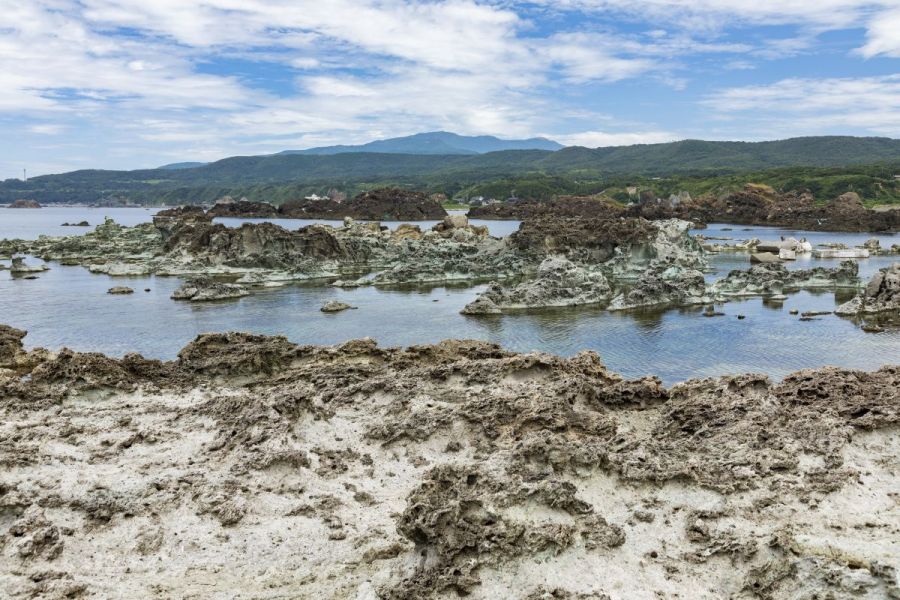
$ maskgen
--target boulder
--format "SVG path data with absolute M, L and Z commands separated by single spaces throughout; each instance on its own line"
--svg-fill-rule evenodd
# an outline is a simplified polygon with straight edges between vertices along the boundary
M 329 300 L 319 309 L 323 312 L 330 313 L 340 312 L 348 309 L 352 309 L 357 308 L 346 303 L 335 300 Z
M 757 252 L 755 253 L 751 253 L 750 258 L 750 263 L 767 263 L 769 264 L 778 263 L 782 262 L 778 255 L 768 252 Z
M 239 284 L 219 282 L 206 277 L 200 277 L 191 279 L 182 284 L 170 297 L 176 300 L 189 300 L 193 302 L 221 300 L 236 298 L 250 294 L 245 286 Z
M 115 286 L 108 289 L 107 293 L 113 295 L 123 295 L 132 294 L 135 292 L 132 288 L 124 286 Z

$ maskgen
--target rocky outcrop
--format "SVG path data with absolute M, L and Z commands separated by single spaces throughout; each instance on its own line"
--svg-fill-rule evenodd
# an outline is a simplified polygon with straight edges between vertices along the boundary
M 635 282 L 613 298 L 608 307 L 610 311 L 659 306 L 678 306 L 708 303 L 713 301 L 707 293 L 705 280 L 702 272 L 694 269 L 690 269 L 675 265 L 669 266 L 656 265 L 652 268 L 645 270 Z
M 10 272 L 13 274 L 22 274 L 37 273 L 49 270 L 49 268 L 46 264 L 32 265 L 26 264 L 24 261 L 24 257 L 13 256 L 11 260 Z
M 461 281 L 499 281 L 532 278 L 546 258 L 560 259 L 563 269 L 546 271 L 541 281 L 526 283 L 502 298 L 507 291 L 496 287 L 492 293 L 507 308 L 531 304 L 535 307 L 596 303 L 621 281 L 635 282 L 648 269 L 661 274 L 671 267 L 680 267 L 671 274 L 703 269 L 708 265 L 701 245 L 687 233 L 691 223 L 675 220 L 651 222 L 641 219 L 547 219 L 525 222 L 510 238 L 491 238 L 486 228 L 471 225 L 465 215 L 450 215 L 427 231 L 409 223 L 393 231 L 376 223 L 360 223 L 346 217 L 343 227 L 315 224 L 292 231 L 271 223 L 244 224 L 236 229 L 212 223 L 207 215 L 188 209 L 178 209 L 158 214 L 154 223 L 127 228 L 108 220 L 83 236 L 0 242 L 0 254 L 5 250 L 27 252 L 67 264 L 83 264 L 93 272 L 116 276 L 156 274 L 186 277 L 227 277 L 245 286 L 278 285 L 289 281 L 315 279 L 331 280 L 341 287 L 430 283 Z M 518 295 L 528 299 L 523 303 L 514 300 Z
M 273 205 L 263 202 L 253 202 L 245 200 L 227 203 L 217 203 L 207 211 L 207 215 L 213 218 L 218 217 L 247 218 L 273 218 L 279 216 L 278 209 Z
M 6 325 L 0 324 L 0 369 L 8 369 L 13 367 L 18 356 L 23 353 L 23 345 L 22 340 L 26 335 L 26 331 L 17 329 Z
M 900 261 L 889 267 L 881 270 L 873 276 L 866 286 L 863 292 L 851 300 L 841 305 L 835 310 L 836 314 L 847 316 L 870 314 L 895 313 L 900 317 Z
M 68 222 L 62 223 L 62 226 L 75 227 L 88 227 L 90 226 L 89 222 L 82 220 L 84 221 L 70 223 Z
M 507 288 L 495 282 L 462 310 L 462 314 L 496 314 L 509 310 L 572 306 L 601 303 L 609 298 L 611 287 L 606 277 L 599 271 L 593 271 L 579 266 L 564 258 L 558 257 L 549 257 L 540 264 L 535 278 Z
M 175 300 L 189 300 L 193 302 L 222 300 L 242 297 L 249 294 L 248 288 L 239 284 L 217 281 L 207 277 L 199 277 L 186 280 L 170 297 Z
M 673 214 L 682 218 L 696 218 L 707 222 L 723 222 L 741 224 L 786 227 L 794 229 L 821 231 L 849 231 L 860 232 L 895 231 L 900 229 L 900 211 L 876 211 L 865 208 L 857 194 L 851 192 L 819 205 L 809 192 L 790 192 L 781 194 L 765 186 L 748 185 L 741 191 L 714 198 L 705 197 L 694 203 L 680 205 Z
M 799 371 L 779 383 L 751 374 L 689 381 L 667 389 L 652 377 L 629 381 L 609 371 L 591 351 L 565 358 L 539 353 L 517 354 L 485 342 L 456 341 L 406 348 L 380 348 L 370 339 L 330 347 L 298 346 L 281 337 L 229 333 L 201 335 L 170 362 L 66 351 L 38 358 L 27 370 L 0 374 L 0 463 L 4 466 L 0 500 L 0 567 L 8 597 L 235 597 L 442 598 L 464 593 L 469 598 L 714 598 L 731 589 L 737 597 L 889 598 L 897 595 L 894 511 L 900 438 L 900 368 L 890 365 L 873 372 L 833 368 Z
M 355 219 L 377 221 L 412 221 L 442 219 L 448 214 L 438 202 L 424 193 L 396 188 L 381 188 L 361 193 L 350 200 L 340 201 L 327 198 L 316 200 L 294 200 L 283 203 L 278 209 L 278 216 L 282 218 L 323 219 L 340 219 L 347 217 Z
M 733 270 L 725 277 L 714 282 L 710 287 L 710 292 L 715 295 L 733 296 L 780 295 L 787 291 L 795 291 L 801 289 L 859 288 L 858 265 L 854 260 L 842 261 L 839 267 L 835 268 L 816 267 L 812 269 L 787 270 L 781 263 L 765 263 L 753 265 L 749 270 Z
M 626 207 L 619 207 L 609 200 L 595 199 L 561 199 L 553 202 L 525 201 L 495 204 L 470 210 L 470 217 L 477 218 L 523 219 L 559 215 L 594 216 L 594 211 L 609 211 L 607 214 L 643 218 L 650 220 L 680 219 L 690 221 L 700 226 L 712 222 L 784 227 L 801 230 L 871 232 L 900 230 L 900 209 L 878 211 L 865 208 L 857 193 L 849 192 L 821 204 L 807 191 L 790 191 L 781 193 L 766 185 L 746 184 L 743 189 L 718 196 L 704 195 L 693 199 L 688 195 L 666 199 L 657 198 L 651 193 L 642 196 L 640 201 Z
M 19 209 L 34 209 L 41 208 L 41 205 L 37 201 L 30 199 L 17 199 L 6 208 Z
M 546 201 L 530 200 L 519 200 L 496 203 L 472 208 L 468 211 L 468 216 L 473 219 L 520 220 L 530 220 L 543 219 L 548 217 L 561 218 L 594 218 L 609 219 L 625 216 L 625 209 L 621 206 L 607 198 L 600 196 L 562 196 L 556 199 Z

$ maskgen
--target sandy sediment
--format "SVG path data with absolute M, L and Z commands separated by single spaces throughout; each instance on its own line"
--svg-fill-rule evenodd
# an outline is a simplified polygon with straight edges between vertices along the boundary
M 237 333 L 201 335 L 170 362 L 67 351 L 24 351 L 22 331 L 0 326 L 0 588 L 10 598 L 454 598 L 466 593 L 468 598 L 888 598 L 898 596 L 900 430 L 900 366 L 886 366 L 874 372 L 827 368 L 797 372 L 778 384 L 754 374 L 690 381 L 665 389 L 655 377 L 629 381 L 607 370 L 591 351 L 565 358 L 539 353 L 518 354 L 484 342 L 451 340 L 428 346 L 381 348 L 366 338 L 331 347 L 298 346 L 283 338 Z

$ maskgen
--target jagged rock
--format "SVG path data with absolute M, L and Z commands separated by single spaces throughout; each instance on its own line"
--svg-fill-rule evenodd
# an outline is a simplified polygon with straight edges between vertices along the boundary
M 611 288 L 606 277 L 600 271 L 590 271 L 562 257 L 548 257 L 539 266 L 536 278 L 511 287 L 504 287 L 498 284 L 493 284 L 475 300 L 463 309 L 462 314 L 495 314 L 504 310 L 569 306 L 595 304 L 605 301 L 610 296 Z
M 879 254 L 882 250 L 879 238 L 871 238 L 864 242 L 861 247 L 867 250 L 872 254 Z
M 748 270 L 731 270 L 726 277 L 716 281 L 709 286 L 709 292 L 713 295 L 736 296 L 775 296 L 782 295 L 785 290 L 814 289 L 857 288 L 859 284 L 858 273 L 858 265 L 854 260 L 843 261 L 838 268 L 817 267 L 804 270 L 789 270 L 779 263 L 754 265 Z
M 63 223 L 62 226 L 79 227 L 89 227 L 90 225 L 88 222 L 84 220 L 76 223 L 71 223 L 67 222 Z
M 677 266 L 651 268 L 644 272 L 633 286 L 614 297 L 608 306 L 609 310 L 623 310 L 648 306 L 706 304 L 712 299 L 707 295 L 704 277 L 702 272 Z
M 13 274 L 22 274 L 43 272 L 49 270 L 49 268 L 46 264 L 34 265 L 26 265 L 23 257 L 17 257 L 13 256 L 11 260 L 10 272 Z
M 896 262 L 889 267 L 882 269 L 872 277 L 866 286 L 864 292 L 847 302 L 841 305 L 835 310 L 835 314 L 847 316 L 863 314 L 890 313 L 900 312 L 900 263 Z
M 278 216 L 278 211 L 276 207 L 270 204 L 262 202 L 252 202 L 245 200 L 241 200 L 236 202 L 218 202 L 205 213 L 211 217 L 254 218 L 272 218 Z
M 514 353 L 487 342 L 458 340 L 405 348 L 380 348 L 370 339 L 328 347 L 296 345 L 281 337 L 226 333 L 198 336 L 172 363 L 67 351 L 41 359 L 31 371 L 0 377 L 0 502 L 6 526 L 0 530 L 0 566 L 6 590 L 25 597 L 185 597 L 196 596 L 425 599 L 449 597 L 546 599 L 718 597 L 727 589 L 741 598 L 848 597 L 888 598 L 897 595 L 894 508 L 900 417 L 898 365 L 871 372 L 832 368 L 799 371 L 776 383 L 752 374 L 693 380 L 666 389 L 653 376 L 629 381 L 609 371 L 593 351 L 566 358 L 540 353 Z
M 16 360 L 24 351 L 22 340 L 26 335 L 26 331 L 13 328 L 6 325 L 0 324 L 0 369 L 5 368 L 13 368 L 16 364 Z
M 309 218 L 338 219 L 346 217 L 357 219 L 380 221 L 408 221 L 441 219 L 448 215 L 441 204 L 423 193 L 397 188 L 381 188 L 362 193 L 349 200 L 342 201 L 326 198 L 315 200 L 293 200 L 283 203 L 278 209 L 278 216 L 284 218 Z
M 238 284 L 221 282 L 206 278 L 200 278 L 192 278 L 182 284 L 170 297 L 175 300 L 189 300 L 193 302 L 222 300 L 242 297 L 250 294 L 245 286 Z

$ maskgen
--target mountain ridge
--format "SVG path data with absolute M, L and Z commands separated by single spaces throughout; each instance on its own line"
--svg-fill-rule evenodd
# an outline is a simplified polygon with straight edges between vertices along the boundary
M 127 198 L 142 202 L 208 202 L 227 194 L 238 193 L 262 196 L 279 193 L 289 196 L 336 187 L 340 189 L 362 189 L 384 183 L 433 189 L 451 193 L 478 183 L 533 177 L 566 177 L 574 181 L 620 176 L 663 177 L 680 174 L 712 176 L 786 167 L 840 167 L 900 162 L 900 139 L 844 136 L 815 136 L 762 142 L 684 140 L 676 142 L 600 148 L 568 147 L 556 151 L 538 150 L 506 150 L 474 155 L 405 154 L 360 152 L 324 155 L 306 154 L 283 154 L 231 157 L 197 167 L 174 169 L 147 169 L 130 171 L 86 170 L 34 177 L 25 182 L 13 178 L 0 183 L 0 202 L 10 202 L 19 198 L 31 198 L 44 202 L 93 202 L 108 197 Z
M 522 139 L 503 139 L 493 136 L 465 136 L 445 131 L 433 131 L 399 137 L 382 139 L 358 145 L 340 145 L 316 147 L 302 150 L 285 150 L 277 154 L 287 154 L 325 155 L 360 152 L 427 155 L 473 155 L 505 150 L 521 150 L 536 149 L 554 151 L 563 148 L 563 144 L 541 137 Z

